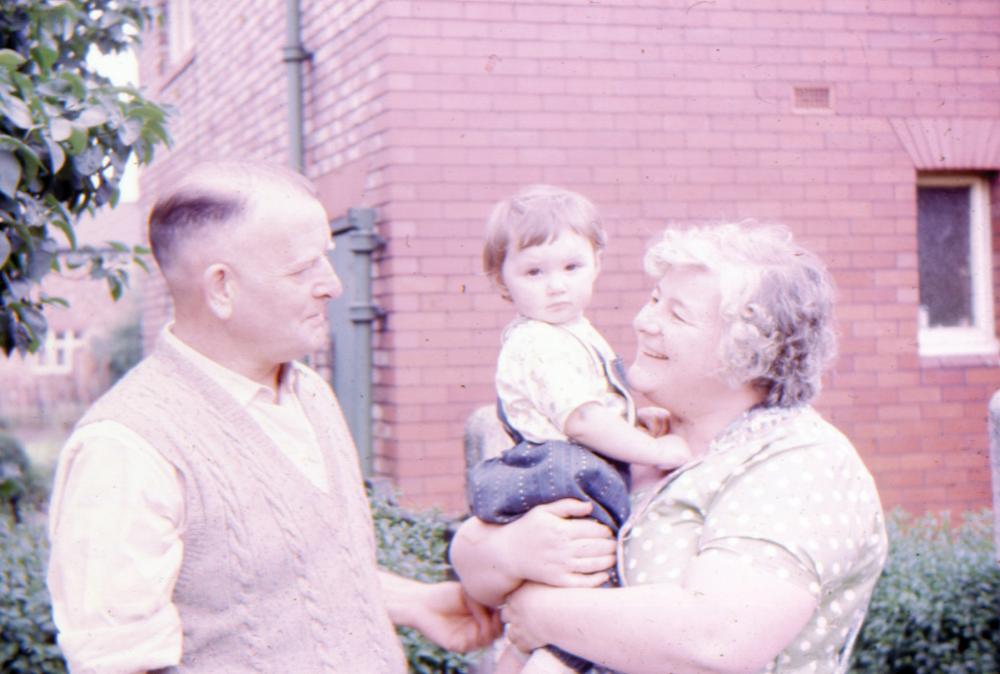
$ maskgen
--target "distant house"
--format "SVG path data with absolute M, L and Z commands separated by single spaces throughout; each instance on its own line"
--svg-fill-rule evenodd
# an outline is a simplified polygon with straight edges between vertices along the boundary
M 1000 3 L 990 0 L 675 2 L 316 0 L 291 17 L 283 2 L 165 0 L 166 20 L 146 37 L 140 67 L 150 96 L 176 106 L 173 149 L 143 173 L 144 196 L 153 198 L 172 174 L 203 158 L 242 156 L 299 164 L 319 186 L 332 219 L 352 207 L 373 208 L 384 247 L 375 255 L 374 301 L 385 313 L 373 336 L 374 455 L 371 471 L 392 481 L 410 503 L 463 507 L 462 424 L 473 409 L 493 401 L 492 374 L 499 334 L 511 313 L 480 272 L 479 252 L 484 219 L 494 201 L 527 183 L 548 182 L 575 188 L 595 199 L 612 234 L 592 318 L 628 359 L 634 347 L 629 322 L 648 289 L 639 261 L 646 244 L 664 224 L 752 218 L 785 223 L 829 262 L 839 286 L 840 358 L 818 406 L 854 440 L 876 476 L 885 504 L 914 510 L 979 508 L 990 503 L 986 424 L 987 399 L 998 386 L 996 227 L 1000 226 Z M 148 292 L 147 339 L 165 322 L 170 308 L 161 289 Z M 287 26 L 301 26 L 302 45 L 288 39 Z
M 103 281 L 90 280 L 87 269 L 70 270 L 64 264 L 62 273 L 46 276 L 43 286 L 47 294 L 65 299 L 71 304 L 68 308 L 52 305 L 45 309 L 49 330 L 43 347 L 38 353 L 22 356 L 16 352 L 9 357 L 0 359 L 0 420 L 9 424 L 35 426 L 71 426 L 87 406 L 106 389 L 109 382 L 108 362 L 115 332 L 140 319 L 140 297 L 144 273 L 137 269 L 131 274 L 130 289 L 118 303 L 112 300 Z M 77 227 L 80 245 L 103 246 L 109 240 L 136 243 L 142 242 L 142 213 L 137 202 L 126 202 L 111 210 L 102 211 L 95 217 L 83 217 Z

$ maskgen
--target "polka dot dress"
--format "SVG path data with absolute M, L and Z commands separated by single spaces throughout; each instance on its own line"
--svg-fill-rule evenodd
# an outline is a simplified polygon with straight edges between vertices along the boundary
M 619 565 L 624 584 L 679 583 L 692 560 L 701 555 L 727 555 L 801 586 L 817 597 L 818 607 L 806 628 L 763 672 L 846 672 L 847 657 L 865 614 L 870 594 L 885 562 L 887 547 L 882 511 L 873 480 L 848 439 L 808 407 L 755 410 L 747 413 L 715 440 L 705 458 L 677 472 L 648 493 L 634 496 L 635 512 L 623 531 Z

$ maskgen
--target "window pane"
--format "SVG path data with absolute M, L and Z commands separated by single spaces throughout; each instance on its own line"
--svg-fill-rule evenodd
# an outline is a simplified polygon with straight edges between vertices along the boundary
M 918 187 L 918 226 L 919 290 L 921 309 L 926 313 L 927 327 L 959 327 L 972 325 L 972 282 L 970 264 L 970 187 L 928 187 Z

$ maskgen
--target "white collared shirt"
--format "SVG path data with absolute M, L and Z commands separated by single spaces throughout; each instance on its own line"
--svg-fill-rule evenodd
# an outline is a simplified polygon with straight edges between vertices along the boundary
M 49 535 L 52 548 L 48 578 L 60 646 L 73 674 L 130 674 L 179 664 L 181 658 L 182 626 L 172 596 L 183 558 L 182 536 L 186 525 L 184 490 L 177 471 L 140 435 L 116 421 L 100 421 L 78 428 L 69 438 L 60 455 L 50 507 Z M 328 491 L 326 470 L 319 444 L 296 393 L 301 371 L 296 363 L 284 365 L 277 392 L 216 363 L 180 341 L 167 326 L 163 339 L 233 396 L 299 470 L 322 491 Z

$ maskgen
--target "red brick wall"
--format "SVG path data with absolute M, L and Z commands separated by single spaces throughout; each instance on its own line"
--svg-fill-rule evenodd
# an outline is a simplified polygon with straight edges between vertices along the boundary
M 196 162 L 211 158 L 245 157 L 281 163 L 288 163 L 286 83 L 281 51 L 285 42 L 284 3 L 232 0 L 228 2 L 190 2 L 195 48 L 171 62 L 164 34 L 156 32 L 145 34 L 140 59 L 140 79 L 147 94 L 154 100 L 172 106 L 174 113 L 168 122 L 173 144 L 170 149 L 158 149 L 154 165 L 141 173 L 142 201 L 147 210 L 165 184 Z M 144 324 L 145 339 L 149 344 L 169 317 L 170 305 L 158 273 L 150 281 Z
M 628 359 L 632 354 L 631 318 L 649 286 L 639 263 L 645 244 L 667 223 L 749 218 L 784 222 L 828 261 L 838 282 L 842 356 L 818 404 L 856 443 L 875 473 L 886 503 L 915 510 L 980 507 L 990 502 L 985 405 L 1000 382 L 998 360 L 921 359 L 917 354 L 915 159 L 901 141 L 891 121 L 924 119 L 989 122 L 1000 116 L 1000 5 L 992 0 L 946 3 L 932 0 L 721 0 L 711 3 L 646 1 L 594 4 L 573 0 L 499 2 L 408 1 L 306 3 L 305 40 L 314 54 L 307 80 L 308 173 L 321 182 L 332 211 L 350 204 L 376 207 L 387 246 L 377 267 L 376 299 L 390 313 L 376 338 L 377 471 L 392 478 L 411 503 L 461 508 L 463 420 L 474 407 L 492 402 L 492 372 L 500 330 L 512 314 L 478 271 L 483 222 L 493 202 L 528 182 L 562 184 L 590 195 L 604 213 L 612 239 L 590 317 Z M 189 68 L 162 90 L 188 116 L 174 126 L 179 143 L 171 158 L 243 150 L 252 155 L 283 159 L 284 71 L 279 59 L 283 3 L 231 2 L 196 24 L 197 55 Z M 794 87 L 825 87 L 831 91 L 829 111 L 794 110 Z M 996 170 L 998 157 L 988 154 L 977 163 L 942 167 Z M 954 142 L 976 145 L 975 133 Z

